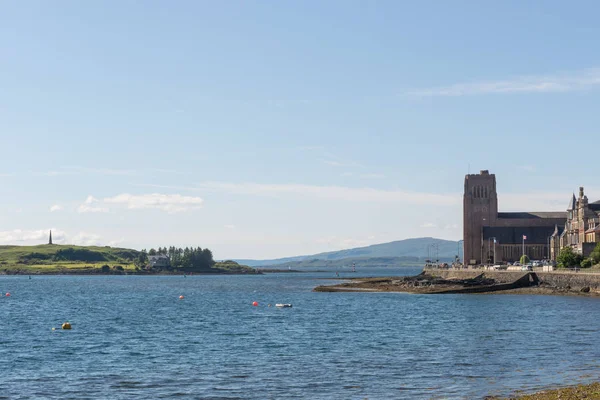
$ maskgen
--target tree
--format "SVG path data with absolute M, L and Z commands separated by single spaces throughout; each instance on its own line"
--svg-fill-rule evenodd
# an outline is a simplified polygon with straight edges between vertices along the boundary
M 558 266 L 564 268 L 575 266 L 579 266 L 583 258 L 581 255 L 575 253 L 571 247 L 564 247 L 560 252 L 557 258 Z
M 580 263 L 581 268 L 588 268 L 592 266 L 592 262 L 591 259 L 587 258 L 584 258 Z
M 526 255 L 522 255 L 520 259 L 520 264 L 523 265 L 528 264 L 530 261 L 529 257 Z
M 110 273 L 110 266 L 108 265 L 103 265 L 101 268 L 101 272 L 104 273 Z
M 144 249 L 139 253 L 138 257 L 134 260 L 134 265 L 138 268 L 142 268 L 146 266 L 148 262 L 148 256 L 145 249 Z
M 152 256 L 157 254 L 157 251 L 153 248 L 151 248 L 148 253 L 148 255 L 151 255 Z
M 590 255 L 590 258 L 593 264 L 597 264 L 600 263 L 600 243 L 598 243 Z

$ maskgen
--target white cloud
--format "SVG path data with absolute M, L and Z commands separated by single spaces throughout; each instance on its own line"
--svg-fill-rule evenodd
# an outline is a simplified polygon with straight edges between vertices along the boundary
M 100 201 L 93 197 L 94 196 L 89 195 L 86 199 L 83 204 L 82 204 L 78 207 L 77 212 L 82 213 L 105 213 L 109 211 L 110 210 L 106 207 L 102 207 L 94 206 L 94 204 L 96 204 Z
M 48 244 L 49 232 L 52 231 L 52 239 L 54 244 L 68 244 L 89 246 L 90 245 L 105 245 L 102 241 L 102 237 L 98 234 L 86 232 L 80 232 L 72 236 L 61 230 L 53 228 L 46 228 L 48 229 L 28 230 L 17 229 L 10 231 L 0 231 L 0 244 L 6 245 L 10 244 L 25 245 L 33 245 Z M 122 240 L 109 242 L 109 246 L 122 242 Z
M 117 240 L 113 240 L 109 241 L 107 245 L 111 247 L 118 247 L 126 240 L 123 238 L 121 238 Z
M 62 210 L 64 208 L 61 205 L 57 204 L 50 206 L 50 212 L 54 212 Z
M 444 96 L 457 96 L 491 94 L 530 93 L 563 92 L 588 89 L 600 85 L 600 68 L 593 68 L 561 74 L 549 75 L 534 75 L 517 77 L 513 79 L 494 81 L 467 83 L 459 83 L 447 86 L 422 89 L 407 92 L 408 95 L 423 97 Z
M 435 228 L 438 226 L 435 224 L 430 222 L 426 222 L 421 225 L 422 228 Z
M 203 199 L 199 197 L 185 196 L 178 194 L 161 194 L 157 193 L 140 195 L 133 195 L 125 193 L 116 196 L 103 199 L 106 203 L 126 205 L 127 209 L 157 209 L 165 211 L 169 213 L 173 213 L 191 210 L 200 208 L 203 203 Z
M 96 234 L 83 232 L 79 232 L 79 233 L 75 235 L 70 239 L 70 243 L 75 245 L 88 246 L 95 246 L 104 245 L 101 241 L 101 236 Z
M 21 245 L 34 244 L 47 244 L 50 230 L 52 230 L 53 243 L 63 243 L 65 239 L 65 232 L 51 228 L 47 229 L 31 230 L 25 230 L 17 229 L 10 231 L 0 231 L 0 244 L 17 244 Z
M 236 226 L 232 224 L 227 224 L 223 226 L 225 227 L 224 228 L 232 230 L 236 229 Z

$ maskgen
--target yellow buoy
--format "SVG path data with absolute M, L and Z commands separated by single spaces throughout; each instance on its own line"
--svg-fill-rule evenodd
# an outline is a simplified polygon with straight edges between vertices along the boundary
M 68 322 L 66 322 L 62 324 L 62 329 L 66 330 L 69 329 L 70 331 L 71 327 L 71 324 Z

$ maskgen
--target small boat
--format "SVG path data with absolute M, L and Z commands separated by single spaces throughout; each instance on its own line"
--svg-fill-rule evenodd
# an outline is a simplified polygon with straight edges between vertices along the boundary
M 292 304 L 277 303 L 275 306 L 278 307 L 283 308 L 292 307 Z

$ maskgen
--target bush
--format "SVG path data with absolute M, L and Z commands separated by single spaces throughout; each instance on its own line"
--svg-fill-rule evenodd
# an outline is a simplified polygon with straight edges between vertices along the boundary
M 116 265 L 118 266 L 114 266 L 114 269 L 118 271 L 124 271 L 124 268 L 120 265 Z
M 522 255 L 520 259 L 520 264 L 523 265 L 528 264 L 530 261 L 529 257 L 526 255 Z
M 598 243 L 595 248 L 590 255 L 590 258 L 593 264 L 597 264 L 600 263 L 600 243 Z
M 581 268 L 588 268 L 592 266 L 592 261 L 588 258 L 584 259 L 580 262 L 580 264 Z
M 103 265 L 101 268 L 101 272 L 104 273 L 110 273 L 110 266 L 108 265 Z
M 564 247 L 560 252 L 557 258 L 558 266 L 564 268 L 576 266 L 579 266 L 583 260 L 583 256 L 575 253 L 571 247 Z

